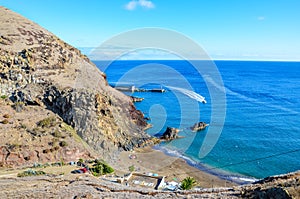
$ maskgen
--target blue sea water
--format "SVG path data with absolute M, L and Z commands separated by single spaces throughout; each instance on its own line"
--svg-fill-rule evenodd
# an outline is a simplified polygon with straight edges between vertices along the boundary
M 106 69 L 102 61 L 93 61 L 99 68 L 107 74 L 109 83 L 113 85 L 134 86 L 145 88 L 164 88 L 168 91 L 164 93 L 148 92 L 136 92 L 127 94 L 145 98 L 144 102 L 136 103 L 136 108 L 144 112 L 145 116 L 152 118 L 149 122 L 154 126 L 147 132 L 152 135 L 158 135 L 163 133 L 167 126 L 180 128 L 180 134 L 184 138 L 161 144 L 158 148 L 172 154 L 178 154 L 188 160 L 191 164 L 209 172 L 225 176 L 243 176 L 257 178 L 286 173 L 299 170 L 300 166 L 300 68 L 300 62 L 270 62 L 248 61 L 214 61 L 223 80 L 226 97 L 226 111 L 225 122 L 219 138 L 211 151 L 204 157 L 199 157 L 199 152 L 209 128 L 216 124 L 212 120 L 212 100 L 205 77 L 200 75 L 194 67 L 187 61 L 114 61 Z M 189 129 L 196 121 L 203 121 L 211 125 L 205 130 L 195 133 Z M 206 98 L 207 104 L 198 101 L 200 95 Z M 215 92 L 223 92 L 216 86 Z M 177 90 L 171 89 L 176 87 Z

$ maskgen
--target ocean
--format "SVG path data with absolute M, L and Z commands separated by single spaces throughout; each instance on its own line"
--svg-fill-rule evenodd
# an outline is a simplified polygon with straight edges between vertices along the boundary
M 300 62 L 226 61 L 214 61 L 224 85 L 218 84 L 212 79 L 207 78 L 204 73 L 200 75 L 192 64 L 184 60 L 172 61 L 156 61 L 152 60 L 144 61 L 115 61 L 105 68 L 102 61 L 94 61 L 98 68 L 106 73 L 110 84 L 114 86 L 133 86 L 146 89 L 160 88 L 168 91 L 163 93 L 155 92 L 127 92 L 126 94 L 144 98 L 144 101 L 135 103 L 136 107 L 144 113 L 153 127 L 147 131 L 150 135 L 159 136 L 165 131 L 167 126 L 180 128 L 179 134 L 182 138 L 168 142 L 162 143 L 156 148 L 172 155 L 176 155 L 185 159 L 192 165 L 206 171 L 228 179 L 243 179 L 247 180 L 260 179 L 272 175 L 282 174 L 295 171 L 300 169 L 300 81 Z M 225 92 L 224 124 L 216 122 L 212 115 L 213 108 L 218 106 L 218 99 L 213 99 L 213 92 Z M 207 133 L 214 134 L 213 130 L 218 125 L 222 125 L 220 135 L 215 137 L 212 143 L 212 149 L 206 155 L 200 155 L 201 147 L 205 145 Z M 190 128 L 197 121 L 202 121 L 210 124 L 204 131 L 192 132 Z M 205 61 L 199 61 L 200 65 L 205 65 Z M 213 84 L 208 84 L 208 80 L 212 80 Z M 207 103 L 201 103 L 204 97 Z

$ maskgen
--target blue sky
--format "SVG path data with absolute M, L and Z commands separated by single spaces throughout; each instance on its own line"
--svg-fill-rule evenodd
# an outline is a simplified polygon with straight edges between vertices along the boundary
M 27 0 L 0 0 L 0 4 L 17 12 L 41 25 L 75 47 L 95 47 L 115 35 L 129 30 L 146 27 L 159 27 L 177 31 L 189 37 L 203 47 L 212 58 L 217 59 L 263 60 L 300 60 L 300 0 L 294 0 L 188 0 L 184 1 L 180 0 L 94 0 L 87 1 L 77 0 L 70 1 L 54 0 Z

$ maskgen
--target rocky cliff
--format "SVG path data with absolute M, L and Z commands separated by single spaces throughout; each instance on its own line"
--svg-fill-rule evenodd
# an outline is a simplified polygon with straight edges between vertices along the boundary
M 139 145 L 150 137 L 142 131 L 146 124 L 140 111 L 136 110 L 131 99 L 107 85 L 105 74 L 99 71 L 93 63 L 77 49 L 64 42 L 48 31 L 29 20 L 3 7 L 0 7 L 0 125 L 0 161 L 2 165 L 11 165 L 50 160 L 56 160 L 60 158 L 69 159 L 81 156 L 99 156 L 110 160 L 119 149 L 128 150 Z

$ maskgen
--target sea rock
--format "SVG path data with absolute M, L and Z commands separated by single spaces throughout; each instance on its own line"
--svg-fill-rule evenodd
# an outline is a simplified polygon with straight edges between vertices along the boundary
M 130 96 L 133 102 L 141 102 L 145 99 L 143 98 L 137 97 L 131 96 Z
M 179 138 L 178 135 L 179 129 L 178 129 L 171 127 L 167 127 L 166 131 L 165 131 L 161 137 L 161 139 L 170 140 L 176 139 Z
M 197 131 L 203 130 L 209 125 L 204 122 L 199 122 L 197 123 L 196 123 L 191 127 L 192 131 L 196 132 Z

